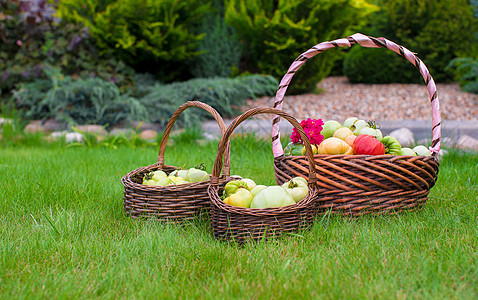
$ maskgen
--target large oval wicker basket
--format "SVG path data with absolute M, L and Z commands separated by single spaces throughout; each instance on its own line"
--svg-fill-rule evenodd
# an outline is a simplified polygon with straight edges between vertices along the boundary
M 212 204 L 210 214 L 211 224 L 213 231 L 215 237 L 220 240 L 233 240 L 240 243 L 250 240 L 268 239 L 275 236 L 279 236 L 285 233 L 294 232 L 307 227 L 312 223 L 316 211 L 317 199 L 316 177 L 311 146 L 307 137 L 300 125 L 293 117 L 280 110 L 269 108 L 253 108 L 234 119 L 223 136 L 220 142 L 216 159 L 214 165 L 211 180 L 211 184 L 208 191 Z M 260 209 L 237 207 L 225 203 L 219 198 L 225 188 L 220 186 L 219 175 L 222 168 L 222 159 L 224 155 L 225 147 L 229 143 L 229 139 L 235 128 L 246 119 L 256 114 L 277 114 L 289 121 L 298 131 L 301 137 L 305 142 L 307 153 L 306 158 L 310 159 L 308 174 L 309 194 L 303 199 L 297 203 L 283 207 L 277 207 Z
M 346 38 L 318 44 L 300 55 L 292 64 L 280 83 L 276 96 L 274 107 L 281 109 L 285 94 L 295 72 L 310 58 L 330 48 L 339 47 L 349 47 L 356 44 L 366 47 L 377 48 L 386 48 L 395 52 L 405 58 L 417 67 L 424 79 L 429 93 L 432 112 L 432 144 L 430 148 L 433 156 L 405 156 L 383 155 L 379 156 L 363 155 L 314 155 L 321 201 L 318 209 L 323 212 L 328 210 L 332 213 L 355 216 L 366 214 L 379 214 L 390 213 L 421 208 L 427 200 L 427 195 L 436 182 L 439 167 L 438 154 L 440 147 L 441 134 L 439 102 L 434 81 L 423 62 L 411 51 L 384 38 L 374 38 L 357 33 Z M 308 176 L 307 158 L 302 156 L 285 156 L 279 137 L 279 118 L 275 117 L 273 121 L 272 136 L 276 179 L 279 184 L 295 176 Z
M 168 174 L 181 167 L 164 165 L 165 159 L 164 155 L 169 135 L 172 128 L 176 120 L 183 111 L 192 107 L 197 107 L 205 110 L 211 114 L 217 122 L 221 130 L 222 134 L 224 134 L 226 127 L 223 120 L 217 111 L 208 105 L 198 101 L 189 101 L 180 106 L 174 113 L 167 123 L 161 143 L 157 163 L 134 170 L 125 175 L 122 179 L 124 187 L 124 201 L 123 205 L 126 213 L 133 218 L 153 218 L 157 220 L 172 222 L 177 222 L 194 219 L 203 212 L 208 211 L 210 207 L 210 201 L 207 189 L 210 183 L 210 180 L 200 182 L 177 185 L 159 186 L 142 185 L 143 178 L 146 174 L 152 171 L 161 170 Z M 229 153 L 229 144 L 226 144 L 225 167 L 222 175 L 216 180 L 219 186 L 223 186 L 229 179 L 230 162 Z

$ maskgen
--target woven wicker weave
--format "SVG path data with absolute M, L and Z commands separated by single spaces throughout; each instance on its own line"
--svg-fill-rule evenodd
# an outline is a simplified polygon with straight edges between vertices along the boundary
M 355 34 L 347 38 L 318 44 L 302 54 L 294 61 L 286 74 L 282 79 L 277 92 L 274 107 L 281 109 L 286 90 L 295 72 L 310 58 L 330 48 L 339 47 L 349 47 L 356 44 L 366 47 L 387 48 L 406 58 L 418 68 L 426 83 L 430 97 L 432 112 L 432 156 L 403 156 L 383 155 L 379 156 L 361 155 L 315 155 L 314 159 L 317 172 L 318 184 L 321 201 L 318 207 L 321 212 L 328 210 L 333 213 L 355 216 L 366 214 L 381 214 L 421 208 L 425 203 L 430 190 L 436 182 L 439 167 L 438 156 L 441 138 L 439 102 L 434 81 L 423 62 L 413 53 L 403 47 L 383 38 L 375 38 L 359 34 Z M 279 118 L 274 118 L 272 134 L 273 138 L 274 163 L 276 179 L 279 184 L 295 176 L 307 176 L 308 171 L 307 167 L 308 161 L 304 156 L 291 156 L 285 157 L 279 137 Z
M 208 105 L 197 101 L 189 101 L 179 107 L 174 113 L 168 122 L 161 143 L 157 163 L 134 170 L 125 175 L 122 179 L 124 187 L 124 209 L 127 214 L 133 218 L 152 218 L 163 221 L 176 222 L 193 219 L 210 208 L 210 201 L 207 190 L 210 180 L 200 182 L 177 185 L 159 186 L 142 185 L 144 175 L 152 171 L 161 170 L 168 173 L 180 168 L 178 167 L 164 165 L 165 160 L 164 155 L 168 138 L 173 125 L 181 113 L 188 108 L 193 107 L 202 108 L 211 114 L 217 122 L 223 134 L 227 128 L 218 112 Z M 218 181 L 219 186 L 223 186 L 229 179 L 230 162 L 229 153 L 229 144 L 226 145 L 225 164 L 223 174 Z
M 316 211 L 317 199 L 317 194 L 315 170 L 313 162 L 312 150 L 308 139 L 300 125 L 293 117 L 280 110 L 269 108 L 254 108 L 235 118 L 221 139 L 211 179 L 211 184 L 208 190 L 212 204 L 210 214 L 211 223 L 214 235 L 217 239 L 224 240 L 234 240 L 238 242 L 243 242 L 249 240 L 267 239 L 275 236 L 279 236 L 287 232 L 295 232 L 300 229 L 303 229 L 310 225 L 313 220 Z M 277 114 L 289 121 L 299 132 L 306 145 L 307 152 L 307 156 L 310 160 L 308 172 L 309 194 L 303 199 L 295 204 L 283 207 L 259 209 L 236 207 L 225 203 L 220 199 L 223 189 L 219 184 L 219 176 L 222 166 L 222 158 L 224 154 L 225 148 L 233 131 L 241 122 L 250 117 L 259 114 Z

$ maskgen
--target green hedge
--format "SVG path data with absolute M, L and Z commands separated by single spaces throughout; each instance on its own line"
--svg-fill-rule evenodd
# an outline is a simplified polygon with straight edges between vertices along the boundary
M 453 71 L 445 68 L 453 58 L 460 57 L 478 57 L 478 42 L 474 34 L 478 31 L 478 19 L 473 17 L 473 6 L 466 0 L 376 0 L 376 4 L 382 9 L 371 16 L 368 26 L 361 29 L 363 33 L 375 36 L 382 36 L 399 44 L 416 53 L 428 68 L 434 79 L 439 82 L 445 82 L 454 80 Z M 365 78 L 362 82 L 379 83 L 376 79 L 381 77 L 369 75 L 380 69 L 395 70 L 400 73 L 396 74 L 396 79 L 413 78 L 410 82 L 415 82 L 414 78 L 409 76 L 408 69 L 403 69 L 397 64 L 402 64 L 397 59 L 385 60 L 381 57 L 367 64 L 361 64 L 353 62 L 366 54 L 368 50 L 360 49 L 353 53 L 351 58 L 346 58 L 343 64 L 349 64 L 345 74 L 351 81 L 357 81 L 356 77 Z

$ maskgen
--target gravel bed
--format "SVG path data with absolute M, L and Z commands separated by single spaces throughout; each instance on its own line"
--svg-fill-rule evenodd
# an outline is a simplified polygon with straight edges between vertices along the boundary
M 283 109 L 298 119 L 302 120 L 309 117 L 327 120 L 333 119 L 342 122 L 348 117 L 355 116 L 362 119 L 366 119 L 386 121 L 409 120 L 431 120 L 431 109 L 428 92 L 425 84 L 351 84 L 346 77 L 328 77 L 318 84 L 318 88 L 325 91 L 319 94 L 307 94 L 285 97 Z M 440 103 L 441 116 L 443 120 L 473 121 L 478 120 L 478 95 L 463 92 L 455 82 L 451 84 L 437 84 L 437 90 Z M 243 110 L 254 107 L 273 107 L 274 97 L 262 97 L 248 100 Z M 259 118 L 270 118 L 267 116 L 259 116 Z

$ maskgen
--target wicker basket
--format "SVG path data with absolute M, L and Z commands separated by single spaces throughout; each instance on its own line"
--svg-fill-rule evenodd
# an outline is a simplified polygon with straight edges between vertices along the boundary
M 189 101 L 180 106 L 174 113 L 168 122 L 161 143 L 157 163 L 134 170 L 125 175 L 122 179 L 124 187 L 124 209 L 127 214 L 133 218 L 152 218 L 163 221 L 178 222 L 195 218 L 200 214 L 208 210 L 210 206 L 210 201 L 207 189 L 210 183 L 210 180 L 195 183 L 167 186 L 155 186 L 143 185 L 142 182 L 144 175 L 152 171 L 161 170 L 168 173 L 180 168 L 178 167 L 164 165 L 164 155 L 168 138 L 172 127 L 176 120 L 183 111 L 191 107 L 196 107 L 204 109 L 212 115 L 217 122 L 221 130 L 222 134 L 224 134 L 226 127 L 223 120 L 216 110 L 206 104 L 196 101 Z M 229 180 L 230 161 L 229 154 L 229 144 L 226 144 L 225 167 L 223 172 L 223 176 L 216 180 L 221 187 Z
M 308 139 L 300 125 L 293 117 L 280 110 L 269 108 L 254 108 L 235 118 L 221 139 L 211 179 L 211 184 L 208 191 L 212 204 L 210 214 L 211 223 L 214 235 L 217 239 L 224 240 L 233 240 L 241 243 L 250 240 L 258 240 L 264 238 L 268 239 L 274 236 L 279 236 L 287 232 L 294 232 L 300 229 L 306 228 L 313 220 L 316 211 L 317 195 L 315 168 L 313 162 L 312 150 Z M 224 188 L 220 186 L 218 177 L 222 167 L 222 158 L 224 154 L 225 148 L 233 131 L 241 122 L 250 117 L 258 114 L 276 114 L 282 116 L 294 126 L 299 132 L 306 145 L 307 152 L 307 156 L 310 160 L 308 173 L 309 193 L 305 198 L 295 204 L 283 207 L 259 209 L 247 208 L 232 206 L 223 202 L 220 198 Z
M 321 52 L 334 47 L 349 47 L 356 44 L 366 47 L 377 48 L 387 48 L 404 57 L 417 67 L 425 80 L 429 92 L 432 111 L 432 144 L 431 148 L 432 156 L 405 156 L 383 155 L 379 156 L 363 155 L 315 155 L 314 158 L 318 181 L 317 183 L 321 197 L 321 202 L 317 208 L 322 211 L 329 210 L 333 213 L 355 216 L 366 214 L 381 214 L 421 208 L 425 203 L 430 190 L 436 182 L 439 167 L 438 156 L 441 138 L 439 102 L 435 84 L 426 67 L 416 55 L 403 47 L 383 38 L 374 38 L 357 33 L 347 38 L 318 44 L 302 54 L 293 62 L 286 74 L 282 79 L 277 92 L 274 107 L 282 110 L 282 104 L 286 90 L 295 72 L 310 58 Z M 274 117 L 272 131 L 275 173 L 276 179 L 279 184 L 295 176 L 307 176 L 307 159 L 302 156 L 285 156 L 279 137 L 279 117 Z

